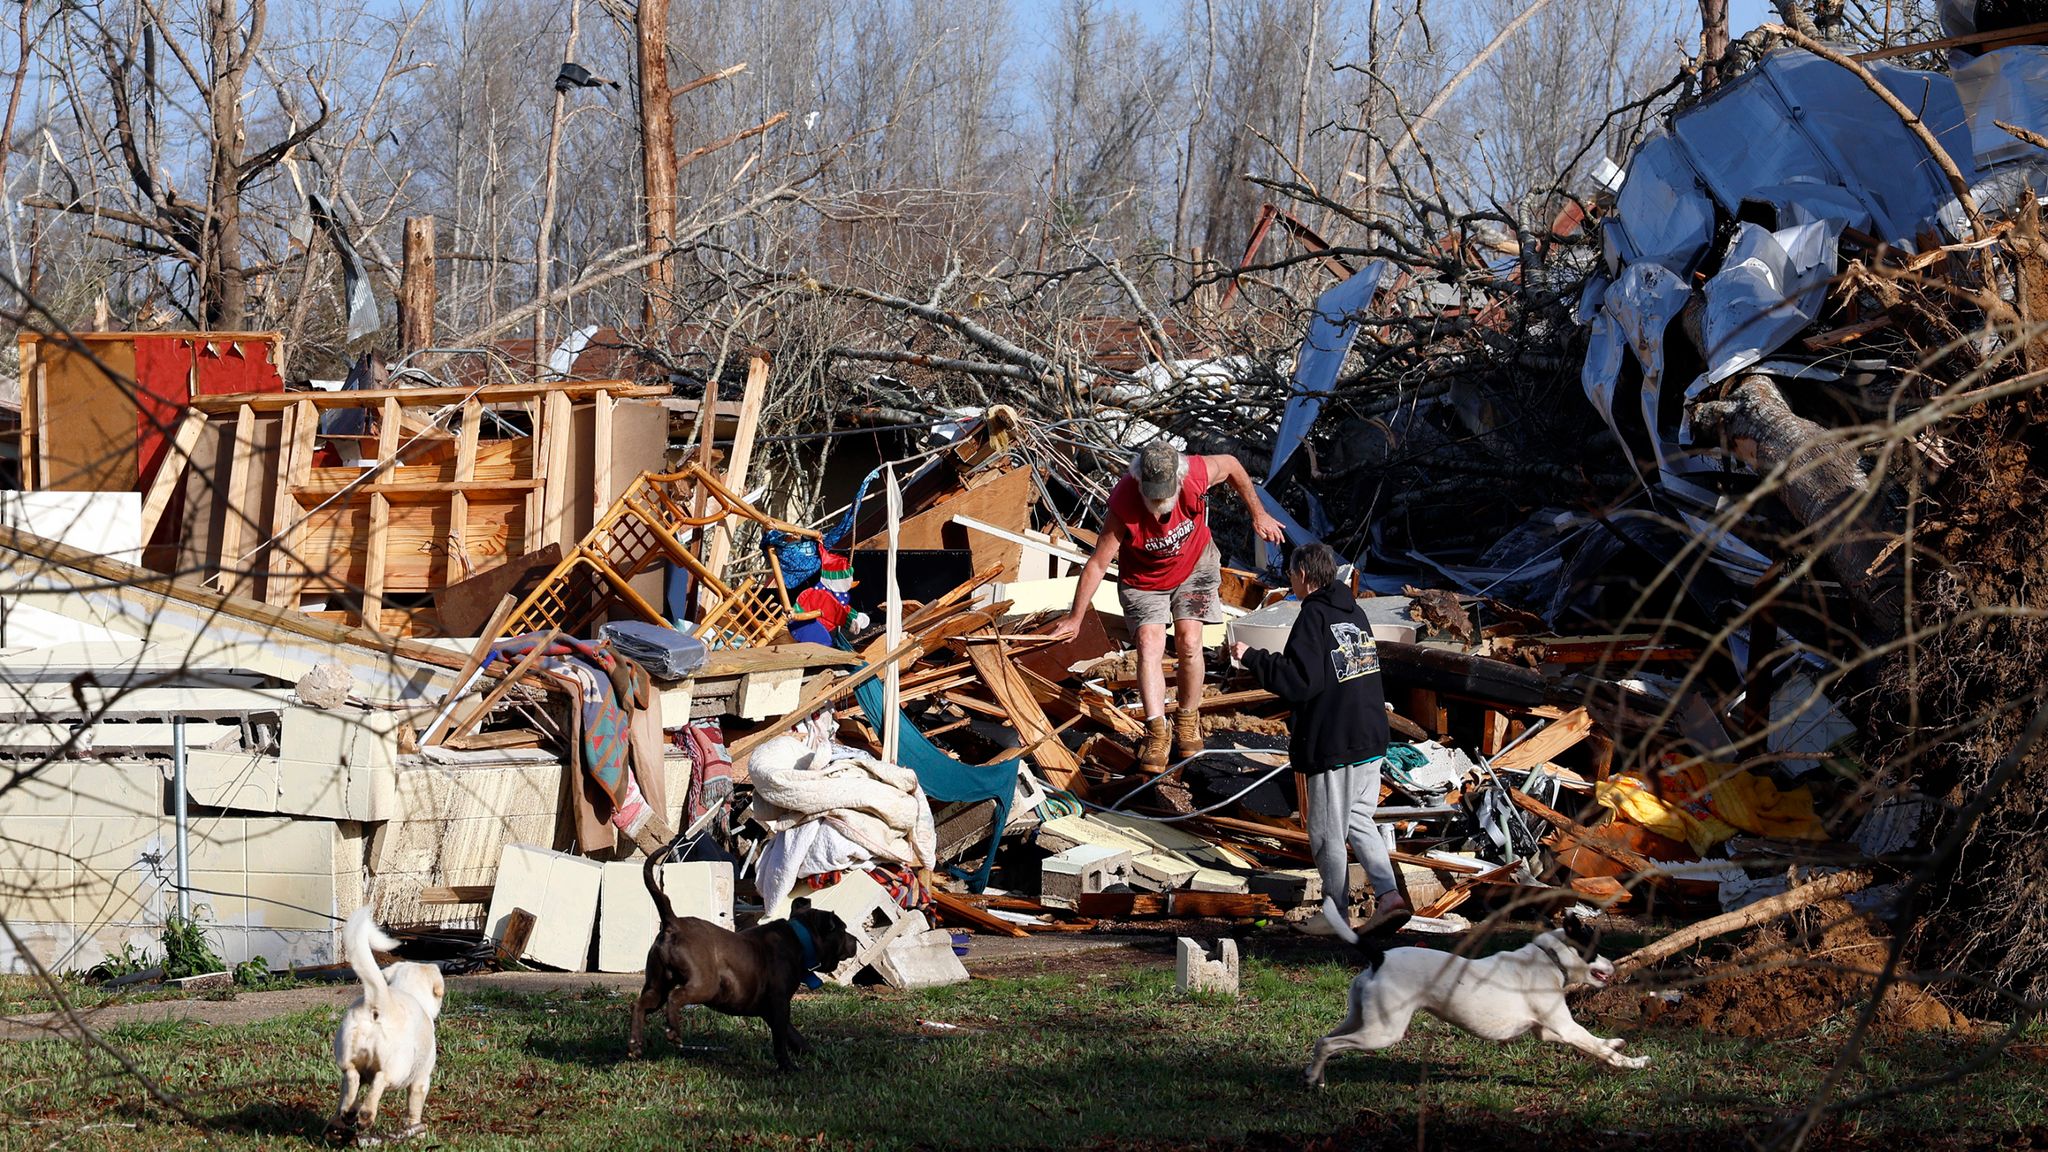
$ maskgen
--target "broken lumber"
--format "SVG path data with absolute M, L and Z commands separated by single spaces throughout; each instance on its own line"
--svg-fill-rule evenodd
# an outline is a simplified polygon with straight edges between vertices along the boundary
M 1014 937 L 1024 937 L 1029 934 L 1021 927 L 993 915 L 952 893 L 935 890 L 931 893 L 936 910 L 942 920 L 966 926 L 979 931 Z
M 1279 915 L 1279 910 L 1266 894 L 1184 891 L 1162 893 L 1085 893 L 1077 895 L 1074 911 L 1082 917 L 1093 919 L 1121 919 L 1188 916 L 1203 917 L 1242 917 Z
M 1764 923 L 1807 906 L 1862 890 L 1874 883 L 1875 875 L 1870 869 L 1854 869 L 1832 874 L 1748 906 L 1695 924 L 1647 945 L 1624 957 L 1616 963 L 1617 972 L 1625 974 L 1677 954 L 1703 941 Z
M 1142 723 L 1114 705 L 1113 701 L 1094 692 L 1074 690 L 1020 667 L 1019 672 L 1040 703 L 1057 703 L 1111 728 L 1119 735 L 1133 739 L 1142 737 L 1146 730 Z
M 1543 764 L 1582 741 L 1591 733 L 1593 721 L 1582 706 L 1573 710 L 1560 719 L 1551 721 L 1541 730 L 1529 735 L 1493 758 L 1492 767 L 1502 771 L 1525 771 Z
M 998 638 L 994 644 L 970 644 L 966 646 L 968 658 L 1022 740 L 1032 748 L 1031 755 L 1050 783 L 1063 790 L 1074 791 L 1082 787 L 1079 762 L 1058 737 L 1057 730 L 1045 713 L 1031 687 L 1017 667 L 1006 645 Z
M 1307 833 L 1296 827 L 1285 825 L 1271 825 L 1253 821 L 1227 817 L 1207 816 L 1196 818 L 1193 823 L 1250 836 L 1272 838 L 1284 844 L 1306 846 L 1308 842 Z
M 815 689 L 789 713 L 740 738 L 728 747 L 735 763 L 755 748 L 799 723 L 823 707 L 843 697 L 896 662 L 915 659 L 952 636 L 992 624 L 1007 607 L 1007 602 L 999 602 L 989 608 L 963 613 L 935 625 L 926 633 L 910 635 L 894 650 L 854 672 Z
M 1628 871 L 1636 873 L 1654 873 L 1661 867 L 1648 857 L 1594 835 L 1592 829 L 1579 823 L 1517 790 L 1508 788 L 1507 794 L 1514 804 L 1551 824 L 1557 831 L 1558 836 L 1614 861 Z

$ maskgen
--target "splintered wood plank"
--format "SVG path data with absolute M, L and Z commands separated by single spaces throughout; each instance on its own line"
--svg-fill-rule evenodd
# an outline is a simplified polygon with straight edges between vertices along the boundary
M 595 394 L 591 454 L 593 477 L 590 509 L 593 526 L 606 514 L 613 499 L 611 466 L 613 433 L 612 425 L 613 407 L 610 393 L 602 390 Z
M 1546 762 L 1585 739 L 1592 732 L 1592 719 L 1584 708 L 1576 708 L 1561 719 L 1550 721 L 1546 727 L 1521 741 L 1493 759 L 1492 767 L 1502 770 L 1526 770 Z
M 159 466 L 142 506 L 140 539 L 145 546 L 149 543 L 186 471 L 190 457 L 207 426 L 206 416 L 188 408 L 184 413 L 174 433 L 170 449 Z
M 542 402 L 537 396 L 528 400 L 523 406 L 531 431 L 529 438 L 533 449 L 528 460 L 529 476 L 536 480 L 544 480 L 546 473 L 547 447 L 547 430 L 543 419 Z M 544 487 L 538 485 L 528 491 L 524 504 L 524 515 L 517 553 L 527 553 L 537 550 L 547 542 L 541 529 L 545 499 Z
M 370 515 L 365 552 L 365 574 L 362 597 L 362 615 L 365 626 L 376 628 L 381 621 L 385 588 L 390 520 L 390 499 L 382 493 L 373 493 L 370 499 Z M 402 417 L 402 405 L 396 396 L 385 399 L 381 413 L 376 463 L 381 466 L 390 463 L 396 456 Z
M 728 488 L 742 496 L 746 494 L 749 470 L 769 374 L 769 361 L 756 356 L 751 360 L 734 440 L 723 479 Z M 722 520 L 713 530 L 707 565 L 713 574 L 722 579 L 730 555 L 731 537 L 729 524 Z
M 468 552 L 468 524 L 469 498 L 467 489 L 458 488 L 450 497 L 447 579 L 450 584 L 474 575 Z M 454 482 L 459 485 L 472 482 L 475 478 L 482 409 L 481 401 L 471 400 L 465 403 L 462 414 L 462 426 L 458 443 Z
M 569 473 L 572 446 L 568 439 L 575 434 L 573 410 L 566 393 L 553 391 L 541 405 L 541 452 L 538 456 L 541 482 L 541 519 L 539 535 L 535 535 L 535 547 L 556 542 L 565 554 L 575 542 L 569 538 L 569 489 L 576 480 Z
M 969 659 L 1025 744 L 1032 746 L 1032 756 L 1052 785 L 1071 791 L 1080 785 L 1080 763 L 1058 737 L 1057 731 L 1013 660 L 1006 645 L 998 644 L 966 644 Z
M 278 603 L 273 597 L 276 585 L 281 582 L 278 562 L 282 554 L 277 545 L 286 529 L 297 520 L 296 505 L 292 490 L 297 444 L 296 427 L 300 417 L 300 408 L 296 406 L 281 412 L 274 481 L 274 493 L 269 522 L 263 526 L 263 544 L 259 559 L 267 573 L 263 589 L 266 602 Z M 253 565 L 259 558 L 252 558 Z
M 256 464 L 255 413 L 252 407 L 244 405 L 238 409 L 227 449 L 230 465 L 225 494 L 220 502 L 223 508 L 223 530 L 217 563 L 221 590 L 232 595 L 240 595 L 248 584 L 248 560 L 245 556 L 255 527 L 252 510 L 257 503 L 248 492 Z
M 989 933 L 1014 937 L 1023 937 L 1029 935 L 1023 928 L 992 915 L 955 894 L 935 889 L 931 893 L 941 920 Z
M 279 467 L 284 476 L 280 486 L 283 491 L 276 505 L 278 539 L 271 554 L 271 575 L 267 589 L 268 602 L 285 608 L 297 608 L 299 596 L 306 584 L 306 565 L 300 550 L 304 543 L 309 515 L 293 493 L 311 474 L 319 424 L 319 411 L 310 401 L 301 401 L 290 410 L 289 443 L 285 458 L 288 464 Z
M 571 505 L 573 412 L 572 401 L 566 393 L 554 392 L 547 395 L 544 406 L 547 436 L 543 458 L 543 533 L 539 542 L 560 544 L 565 553 L 575 544 L 568 510 Z
M 1066 708 L 1112 728 L 1120 735 L 1132 738 L 1144 736 L 1145 728 L 1142 722 L 1119 709 L 1111 699 L 1090 691 L 1076 691 L 1024 669 L 1019 669 L 1024 681 L 1042 703 L 1056 702 Z

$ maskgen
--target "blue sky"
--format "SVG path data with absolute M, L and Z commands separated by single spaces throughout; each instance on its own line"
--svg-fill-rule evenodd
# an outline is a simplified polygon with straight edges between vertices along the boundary
M 1043 49 L 1046 26 L 1054 19 L 1063 0 L 1009 0 L 1026 52 L 1035 55 Z M 1730 0 L 1731 35 L 1738 37 L 1775 16 L 1769 0 Z M 1136 14 L 1155 30 L 1162 29 L 1171 21 L 1177 5 L 1166 0 L 1108 0 L 1109 6 Z

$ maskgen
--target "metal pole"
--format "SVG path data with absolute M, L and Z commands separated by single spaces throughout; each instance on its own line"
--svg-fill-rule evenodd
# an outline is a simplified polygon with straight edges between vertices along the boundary
M 186 784 L 187 761 L 185 718 L 180 716 L 173 718 L 174 756 L 175 875 L 180 919 L 190 921 L 187 789 Z

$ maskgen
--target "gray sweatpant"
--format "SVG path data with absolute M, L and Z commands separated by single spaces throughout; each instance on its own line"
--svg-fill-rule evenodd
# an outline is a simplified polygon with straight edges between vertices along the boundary
M 1375 825 L 1374 817 L 1380 793 L 1381 758 L 1307 775 L 1308 810 L 1305 819 L 1311 852 L 1327 896 L 1333 896 L 1341 907 L 1348 900 L 1347 842 L 1365 871 L 1376 898 L 1399 891 L 1385 843 Z

